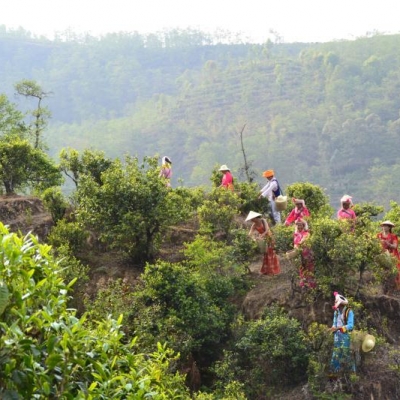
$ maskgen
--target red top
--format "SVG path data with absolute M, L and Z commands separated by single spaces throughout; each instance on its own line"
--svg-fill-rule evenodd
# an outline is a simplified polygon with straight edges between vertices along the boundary
M 261 234 L 262 234 L 266 232 L 267 231 L 266 227 L 266 223 L 262 220 L 262 224 L 258 226 L 254 224 L 254 229 L 256 229 L 260 235 Z
M 309 235 L 309 232 L 304 230 L 302 231 L 296 231 L 294 234 L 294 246 L 295 248 L 298 247 L 301 242 Z
M 389 253 L 397 257 L 398 258 L 400 258 L 400 256 L 398 250 L 398 239 L 396 235 L 392 233 L 387 233 L 386 235 L 382 232 L 377 235 L 377 236 L 380 241 L 383 248 L 385 250 L 389 251 Z M 391 245 L 395 245 L 395 248 L 387 246 L 390 244 Z
M 233 182 L 233 177 L 229 170 L 223 175 L 221 185 L 228 188 L 228 187 L 232 186 Z
M 305 207 L 303 207 L 300 211 L 296 206 L 290 213 L 286 219 L 285 224 L 287 226 L 291 225 L 293 223 L 299 219 L 301 219 L 305 217 L 309 217 L 311 215 L 310 214 L 309 210 Z

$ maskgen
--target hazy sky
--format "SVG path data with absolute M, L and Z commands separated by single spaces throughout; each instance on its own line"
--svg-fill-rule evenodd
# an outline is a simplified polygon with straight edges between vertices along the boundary
M 8 28 L 16 28 L 20 26 L 36 34 L 43 34 L 51 37 L 55 31 L 61 32 L 70 29 L 77 33 L 89 32 L 94 35 L 120 31 L 145 33 L 159 31 L 165 28 L 197 28 L 211 33 L 219 28 L 241 33 L 255 41 L 261 42 L 273 37 L 269 30 L 277 32 L 287 42 L 301 41 L 306 42 L 326 41 L 342 39 L 352 39 L 364 35 L 368 32 L 378 31 L 382 33 L 400 33 L 400 19 L 397 13 L 399 0 L 242 0 L 53 0 L 2 0 L 8 4 L 3 6 L 0 12 L 0 25 L 4 25 Z

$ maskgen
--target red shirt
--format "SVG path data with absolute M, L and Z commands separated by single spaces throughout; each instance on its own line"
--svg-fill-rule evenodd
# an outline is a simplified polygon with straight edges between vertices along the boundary
M 301 208 L 303 209 L 299 211 L 297 207 L 295 207 L 290 213 L 286 219 L 285 224 L 287 226 L 288 226 L 299 219 L 301 219 L 305 217 L 309 217 L 310 215 L 309 210 L 305 207 Z
M 233 185 L 233 177 L 229 170 L 228 172 L 224 173 L 222 180 L 221 185 L 227 188 L 228 188 Z
M 377 237 L 381 242 L 382 247 L 384 250 L 388 250 L 390 254 L 397 257 L 399 259 L 400 257 L 397 246 L 398 246 L 398 239 L 396 235 L 390 232 L 385 236 L 383 232 L 379 233 L 378 233 Z M 396 246 L 395 248 L 391 247 L 388 247 L 388 243 Z

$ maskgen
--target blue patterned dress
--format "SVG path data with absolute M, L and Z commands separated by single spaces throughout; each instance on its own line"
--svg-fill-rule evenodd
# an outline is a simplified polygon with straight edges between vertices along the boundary
M 344 324 L 345 318 L 346 306 L 341 309 L 335 310 L 333 322 L 333 327 L 342 328 L 334 333 L 334 347 L 331 362 L 331 369 L 333 373 L 336 373 L 346 371 L 350 371 L 355 372 L 355 364 L 351 353 L 350 344 L 350 333 L 353 329 L 354 325 L 354 312 L 350 309 L 348 313 L 346 324 Z

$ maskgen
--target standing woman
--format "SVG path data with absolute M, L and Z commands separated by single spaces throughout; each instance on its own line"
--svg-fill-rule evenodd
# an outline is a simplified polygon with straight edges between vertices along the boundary
M 162 159 L 162 164 L 159 176 L 165 178 L 167 187 L 171 187 L 170 180 L 172 176 L 172 162 L 169 157 L 165 156 Z
M 400 255 L 398 249 L 398 238 L 392 231 L 392 229 L 395 225 L 391 221 L 387 220 L 380 224 L 382 228 L 382 230 L 377 236 L 381 243 L 383 250 L 388 251 L 392 256 L 396 257 L 398 261 L 397 265 L 398 273 L 395 279 L 396 290 L 400 290 Z
M 348 305 L 348 300 L 337 292 L 334 292 L 335 299 L 335 303 L 333 307 L 334 311 L 334 314 L 332 326 L 330 330 L 334 335 L 334 347 L 331 362 L 331 367 L 332 377 L 338 377 L 338 373 L 348 371 L 355 372 L 355 365 L 350 346 L 351 338 L 349 334 L 354 328 L 354 314 L 352 309 Z
M 303 199 L 299 199 L 293 198 L 292 200 L 295 205 L 295 207 L 290 213 L 286 219 L 285 222 L 285 226 L 288 226 L 295 222 L 299 219 L 303 219 L 305 217 L 309 217 L 310 213 L 305 204 L 305 202 Z
M 356 220 L 356 215 L 352 207 L 353 206 L 352 197 L 348 195 L 344 195 L 341 199 L 341 207 L 338 211 L 337 214 L 337 218 L 340 220 L 346 219 L 349 220 Z
M 231 173 L 229 167 L 228 169 L 227 165 L 222 165 L 219 170 L 220 171 L 224 174 L 223 175 L 220 187 L 224 187 L 225 188 L 233 191 L 234 190 L 233 181 L 233 177 Z
M 299 249 L 301 252 L 301 265 L 299 270 L 300 282 L 300 287 L 306 287 L 315 288 L 316 284 L 314 276 L 314 264 L 313 255 L 311 249 L 304 244 L 309 237 L 308 225 L 306 221 L 300 218 L 295 223 L 296 226 L 293 238 L 293 244 L 295 249 Z
M 341 199 L 341 208 L 338 210 L 337 215 L 338 220 L 343 220 L 348 222 L 347 226 L 345 226 L 345 232 L 350 233 L 354 232 L 356 224 L 356 215 L 353 209 L 352 208 L 353 206 L 352 197 L 348 195 L 344 195 Z
M 256 212 L 250 211 L 245 221 L 251 221 L 252 225 L 248 235 L 255 240 L 263 241 L 261 243 L 265 244 L 265 250 L 263 256 L 263 261 L 260 273 L 266 275 L 275 275 L 280 273 L 280 267 L 279 260 L 274 249 L 274 244 L 271 231 L 266 220 L 267 219 L 262 218 L 262 215 Z

